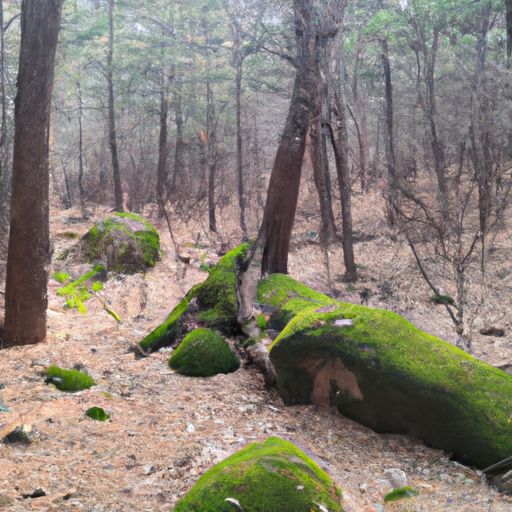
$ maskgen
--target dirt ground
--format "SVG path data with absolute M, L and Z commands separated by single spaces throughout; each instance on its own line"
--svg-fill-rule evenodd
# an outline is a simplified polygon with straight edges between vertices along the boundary
M 174 374 L 167 366 L 169 352 L 164 350 L 145 359 L 136 359 L 129 349 L 162 320 L 190 287 L 206 277 L 199 265 L 215 258 L 218 244 L 236 245 L 237 235 L 227 216 L 221 221 L 222 239 L 209 240 L 200 221 L 175 226 L 175 237 L 193 259 L 186 269 L 175 262 L 173 248 L 165 223 L 152 217 L 161 234 L 164 250 L 162 261 L 146 275 L 112 277 L 105 286 L 105 297 L 124 322 L 117 324 L 93 298 L 87 305 L 87 315 L 67 310 L 55 291 L 59 283 L 50 281 L 49 332 L 47 344 L 0 351 L 0 400 L 11 412 L 0 413 L 0 431 L 2 435 L 19 425 L 31 425 L 33 442 L 27 446 L 0 444 L 0 509 L 12 511 L 169 511 L 204 471 L 249 442 L 276 435 L 293 441 L 327 469 L 344 492 L 345 511 L 352 512 L 410 511 L 499 512 L 512 511 L 512 498 L 498 493 L 484 482 L 481 474 L 449 460 L 448 456 L 405 436 L 379 435 L 331 411 L 305 407 L 284 407 L 275 391 L 266 390 L 259 372 L 245 365 L 237 373 L 206 379 L 191 379 Z M 329 280 L 320 249 L 310 240 L 316 221 L 299 216 L 290 263 L 291 274 L 320 290 L 338 294 L 343 299 L 359 302 L 359 292 L 367 287 L 371 292 L 370 305 L 398 311 L 422 328 L 453 342 L 457 338 L 443 310 L 430 304 L 428 292 L 406 247 L 392 241 L 382 219 L 381 200 L 376 196 L 356 205 L 356 226 L 365 226 L 355 251 L 363 280 L 352 288 L 337 279 L 343 271 L 339 249 L 330 253 L 332 284 Z M 497 243 L 487 289 L 478 284 L 478 292 L 484 299 L 474 320 L 475 326 L 496 323 L 510 332 L 511 276 L 505 272 L 512 242 L 506 234 Z M 93 219 L 84 222 L 77 211 L 53 211 L 52 231 L 55 247 L 54 270 L 63 268 L 78 276 L 84 269 L 58 260 L 59 255 L 87 230 Z M 94 378 L 98 384 L 85 392 L 67 395 L 44 383 L 43 370 L 52 363 L 69 368 L 80 363 Z M 474 353 L 494 365 L 512 363 L 512 337 L 492 338 L 475 335 Z M 417 498 L 384 507 L 383 496 L 391 490 L 388 470 L 404 471 L 409 485 L 420 491 Z M 102 406 L 112 417 L 107 423 L 91 421 L 83 413 L 91 406 Z M 44 490 L 44 497 L 29 497 L 35 490 Z M 106 210 L 96 209 L 95 216 L 100 218 Z

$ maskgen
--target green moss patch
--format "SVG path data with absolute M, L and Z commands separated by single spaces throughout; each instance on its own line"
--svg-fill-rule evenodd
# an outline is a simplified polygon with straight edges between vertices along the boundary
M 270 357 L 278 374 L 278 390 L 287 404 L 318 402 L 323 405 L 336 405 L 341 413 L 379 432 L 408 434 L 421 438 L 432 446 L 452 453 L 458 460 L 482 468 L 512 454 L 512 376 L 486 364 L 445 342 L 418 329 L 395 313 L 326 300 L 326 305 L 318 307 L 304 303 L 271 346 Z M 290 311 L 290 301 L 297 305 L 303 296 L 277 302 Z M 286 296 L 286 289 L 274 293 L 273 298 Z M 286 285 L 290 278 L 276 280 Z M 292 284 L 290 296 L 299 285 Z
M 153 352 L 163 347 L 173 345 L 186 333 L 186 324 L 190 323 L 203 327 L 216 329 L 226 335 L 238 334 L 239 328 L 237 321 L 238 304 L 237 299 L 237 278 L 239 267 L 246 255 L 248 248 L 246 243 L 229 252 L 210 270 L 208 278 L 202 283 L 191 289 L 186 296 L 174 309 L 163 324 L 159 326 L 142 340 L 139 345 L 144 353 Z
M 85 413 L 86 416 L 94 420 L 103 422 L 108 421 L 110 417 L 102 408 L 98 407 L 90 407 Z
M 180 374 L 197 377 L 210 377 L 222 373 L 226 374 L 236 371 L 240 366 L 240 362 L 238 358 L 232 351 L 227 342 L 218 334 L 208 329 L 197 329 L 188 334 L 174 352 L 169 361 L 169 366 Z
M 131 213 L 115 213 L 94 225 L 79 243 L 80 253 L 88 261 L 93 262 L 99 260 L 105 262 L 109 270 L 125 273 L 134 273 L 143 271 L 154 266 L 160 257 L 160 240 L 158 232 L 148 221 L 139 215 Z
M 69 370 L 63 369 L 55 365 L 51 365 L 47 370 L 46 379 L 47 383 L 55 385 L 59 390 L 67 392 L 76 392 L 88 389 L 96 384 L 92 377 L 85 373 L 75 370 Z
M 231 456 L 205 473 L 186 496 L 176 505 L 175 512 L 226 512 L 230 510 L 238 510 L 234 503 L 238 503 L 244 512 L 317 512 L 324 510 L 331 512 L 342 512 L 340 491 L 336 488 L 331 479 L 317 464 L 291 443 L 278 438 L 269 438 L 266 442 L 252 444 Z
M 418 491 L 410 487 L 404 487 L 395 489 L 389 493 L 383 498 L 386 503 L 415 497 L 419 495 Z

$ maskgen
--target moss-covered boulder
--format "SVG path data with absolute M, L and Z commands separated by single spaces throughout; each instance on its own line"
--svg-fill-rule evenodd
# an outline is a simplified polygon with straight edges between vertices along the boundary
M 484 468 L 512 454 L 512 376 L 473 357 L 445 342 L 418 329 L 397 314 L 356 305 L 336 302 L 325 296 L 313 292 L 303 285 L 286 276 L 275 275 L 260 284 L 260 294 L 278 309 L 278 318 L 289 322 L 270 348 L 270 356 L 278 375 L 278 389 L 286 404 L 312 403 L 337 406 L 341 413 L 379 432 L 407 434 L 419 437 L 432 446 L 449 452 L 460 461 Z
M 72 393 L 88 389 L 95 385 L 94 379 L 89 375 L 83 372 L 73 369 L 70 370 L 61 368 L 55 365 L 51 365 L 47 370 L 45 379 L 46 383 L 55 385 L 59 390 Z
M 169 360 L 169 366 L 181 374 L 194 377 L 210 377 L 221 373 L 226 374 L 236 371 L 240 366 L 240 362 L 238 358 L 232 351 L 228 343 L 217 333 L 209 329 L 202 328 L 193 330 L 182 341 Z
M 160 240 L 158 232 L 148 221 L 139 215 L 131 213 L 114 213 L 94 225 L 89 231 L 78 243 L 78 253 L 81 260 L 91 262 L 101 261 L 105 263 L 108 269 L 116 272 L 127 273 L 141 272 L 155 266 L 160 257 Z
M 278 438 L 270 438 L 266 442 L 252 444 L 231 456 L 205 473 L 186 496 L 176 505 L 175 512 L 225 512 L 241 510 L 248 512 L 321 512 L 327 510 L 331 512 L 342 512 L 340 491 L 336 488 L 331 479 L 317 464 L 291 443 Z
M 244 259 L 248 249 L 248 245 L 244 244 L 229 252 L 214 266 L 210 269 L 208 278 L 202 283 L 192 288 L 185 297 L 173 310 L 164 323 L 159 326 L 142 340 L 139 345 L 144 353 L 153 352 L 163 347 L 173 345 L 189 330 L 187 325 L 197 325 L 218 330 L 226 335 L 236 334 L 239 330 L 237 319 L 238 304 L 237 299 L 237 277 L 240 266 Z

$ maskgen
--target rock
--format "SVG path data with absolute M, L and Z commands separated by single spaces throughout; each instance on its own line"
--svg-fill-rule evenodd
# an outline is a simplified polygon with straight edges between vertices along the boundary
M 327 474 L 313 461 L 291 443 L 278 438 L 269 438 L 266 442 L 251 444 L 222 462 L 205 473 L 186 496 L 176 505 L 175 512 L 203 511 L 208 503 L 208 512 L 224 512 L 228 510 L 235 510 L 266 512 L 342 512 L 341 494 Z M 231 503 L 231 508 L 226 507 Z
M 192 424 L 188 424 L 186 430 L 187 433 L 195 433 L 196 431 L 196 429 L 194 425 Z
M 3 437 L 2 442 L 9 445 L 18 444 L 28 445 L 32 442 L 33 430 L 31 425 L 20 425 L 15 427 L 12 431 Z
M 169 360 L 169 366 L 181 374 L 194 377 L 210 377 L 221 373 L 226 374 L 236 371 L 240 366 L 240 362 L 238 358 L 232 351 L 228 343 L 218 334 L 211 329 L 196 329 L 189 333 L 174 352 Z
M 47 496 L 46 495 L 45 489 L 39 488 L 34 489 L 31 493 L 23 494 L 22 497 L 24 499 L 35 499 L 43 497 Z
M 59 390 L 69 392 L 76 392 L 88 389 L 96 384 L 92 377 L 87 374 L 74 369 L 70 370 L 62 369 L 55 365 L 52 365 L 47 369 L 45 382 L 56 386 Z
M 390 469 L 385 469 L 384 473 L 386 477 L 391 484 L 393 489 L 395 489 L 407 487 L 408 483 L 408 479 L 405 472 L 397 468 L 388 468 Z
M 148 221 L 139 215 L 131 213 L 116 213 L 96 223 L 78 243 L 72 252 L 78 256 L 79 261 L 86 261 L 92 263 L 99 261 L 104 262 L 108 270 L 123 273 L 133 273 L 142 272 L 154 266 L 160 257 L 160 240 L 158 232 Z
M 181 302 L 174 309 L 163 324 L 158 327 L 140 342 L 139 347 L 143 353 L 150 353 L 158 350 L 163 347 L 172 345 L 182 337 L 187 331 L 187 325 L 191 325 L 218 329 L 223 335 L 230 335 L 240 332 L 237 320 L 238 305 L 237 300 L 237 270 L 248 249 L 248 245 L 244 244 L 228 253 L 210 271 L 207 279 L 202 283 L 192 288 Z
M 480 334 L 485 336 L 498 337 L 504 337 L 506 333 L 504 329 L 499 327 L 491 326 L 492 327 L 488 327 L 480 329 Z
M 287 404 L 314 403 L 321 406 L 336 406 L 342 414 L 379 432 L 411 435 L 420 438 L 433 447 L 452 453 L 457 460 L 483 469 L 512 454 L 512 430 L 510 426 L 510 414 L 512 410 L 512 377 L 441 340 L 423 332 L 395 313 L 335 301 L 310 289 L 287 276 L 272 275 L 260 284 L 260 292 L 268 302 L 280 310 L 275 316 L 285 328 L 270 348 L 270 358 L 277 372 L 279 393 Z M 335 322 L 341 318 L 353 320 L 353 327 L 336 327 Z M 329 312 L 318 312 L 330 304 L 337 306 Z

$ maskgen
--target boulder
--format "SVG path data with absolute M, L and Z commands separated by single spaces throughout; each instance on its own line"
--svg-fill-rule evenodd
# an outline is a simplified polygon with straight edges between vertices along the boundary
M 55 385 L 59 390 L 72 393 L 88 389 L 95 385 L 94 379 L 89 375 L 75 369 L 63 369 L 55 365 L 51 365 L 47 370 L 45 379 L 46 383 Z
M 79 242 L 75 250 L 80 259 L 93 263 L 99 261 L 104 262 L 109 270 L 122 273 L 135 273 L 144 271 L 154 266 L 160 257 L 160 241 L 158 232 L 148 221 L 139 215 L 131 213 L 114 213 L 94 225 Z
M 232 351 L 228 343 L 217 333 L 209 329 L 195 329 L 186 336 L 174 352 L 169 360 L 169 366 L 181 374 L 194 377 L 210 377 L 221 373 L 226 374 L 231 373 L 239 369 L 240 365 L 239 359 Z
M 433 447 L 445 450 L 464 463 L 484 468 L 512 454 L 512 376 L 473 357 L 456 347 L 420 330 L 398 315 L 388 311 L 335 301 L 310 290 L 287 276 L 273 275 L 260 285 L 267 301 L 279 308 L 278 321 L 288 322 L 270 348 L 270 357 L 278 376 L 278 389 L 286 404 L 314 403 L 326 406 L 336 406 L 342 414 L 381 433 L 407 434 L 420 438 Z
M 252 444 L 231 456 L 205 473 L 186 496 L 177 505 L 174 512 L 234 512 L 242 510 L 246 512 L 342 512 L 341 493 L 336 487 L 329 476 L 312 460 L 290 442 L 274 437 L 264 442 Z
M 164 323 L 159 326 L 142 340 L 139 345 L 143 353 L 153 352 L 163 347 L 175 344 L 190 330 L 189 325 L 206 327 L 215 329 L 226 335 L 231 335 L 239 332 L 237 317 L 238 306 L 237 299 L 237 276 L 239 267 L 245 257 L 248 247 L 246 243 L 229 252 L 213 267 L 209 271 L 209 276 L 204 282 L 192 288 L 181 302 L 172 311 Z

